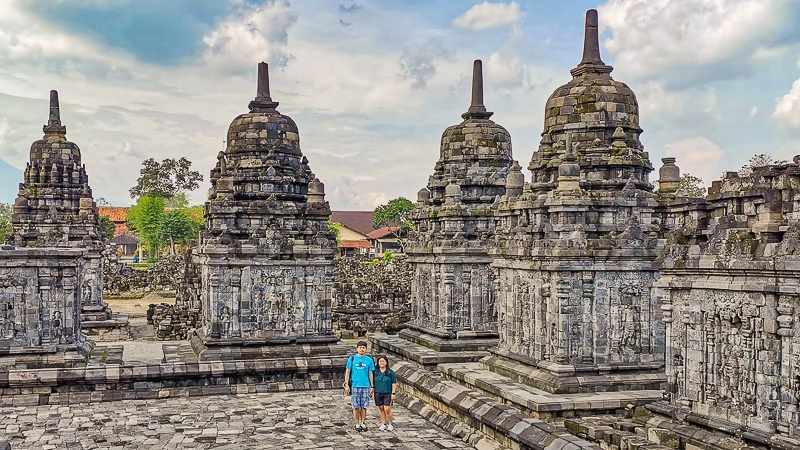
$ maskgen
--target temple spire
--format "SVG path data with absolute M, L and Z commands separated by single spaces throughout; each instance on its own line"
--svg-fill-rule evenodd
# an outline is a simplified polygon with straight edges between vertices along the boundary
M 598 15 L 597 10 L 591 9 L 586 12 L 585 25 L 585 33 L 583 55 L 582 60 L 580 64 L 585 64 L 587 63 L 605 65 L 600 56 L 598 28 Z
M 260 62 L 258 65 L 258 70 L 257 93 L 256 97 L 249 105 L 250 112 L 267 112 L 275 110 L 279 103 L 272 101 L 270 91 L 269 80 L 268 63 L 264 62 Z
M 473 62 L 473 74 L 471 96 L 472 94 L 471 105 L 466 113 L 462 114 L 462 118 L 467 119 L 487 119 L 493 115 L 493 112 L 488 112 L 484 106 L 483 93 L 482 61 L 478 59 Z
M 575 76 L 591 73 L 596 73 L 601 74 L 610 73 L 614 68 L 605 64 L 601 58 L 599 45 L 598 20 L 598 12 L 594 9 L 590 9 L 586 11 L 585 22 L 585 32 L 583 54 L 582 59 L 578 66 L 570 71 Z
M 50 105 L 48 125 L 61 125 L 59 103 L 58 96 L 58 92 L 55 90 L 50 90 Z
M 66 135 L 66 127 L 61 124 L 59 103 L 58 96 L 58 92 L 55 90 L 50 90 L 50 98 L 49 115 L 47 124 L 43 126 L 43 130 L 46 135 Z

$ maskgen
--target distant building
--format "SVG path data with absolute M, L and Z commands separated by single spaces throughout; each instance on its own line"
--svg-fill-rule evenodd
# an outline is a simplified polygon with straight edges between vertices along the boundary
M 127 226 L 125 217 L 130 207 L 113 207 L 109 206 L 107 207 L 98 207 L 100 217 L 101 216 L 107 216 L 116 227 L 115 233 L 115 237 L 121 235 L 131 233 Z
M 369 255 L 374 254 L 373 244 L 368 240 L 367 235 L 372 231 L 372 222 L 374 213 L 371 211 L 332 211 L 330 220 L 341 224 L 341 231 L 339 247 L 339 255 L 344 256 Z
M 399 231 L 401 227 L 383 227 L 368 233 L 367 238 L 374 248 L 375 254 L 382 254 L 386 252 L 401 253 L 403 252 L 402 246 L 398 242 L 397 236 L 394 234 Z
M 133 256 L 137 250 L 140 240 L 136 237 L 127 233 L 123 233 L 114 237 L 111 242 L 119 246 L 121 250 L 122 256 Z

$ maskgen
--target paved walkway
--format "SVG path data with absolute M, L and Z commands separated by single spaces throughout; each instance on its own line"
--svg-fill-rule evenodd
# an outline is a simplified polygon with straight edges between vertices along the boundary
M 470 448 L 466 444 L 402 407 L 393 408 L 396 427 L 395 432 L 381 432 L 377 407 L 370 407 L 368 419 L 369 431 L 359 433 L 352 429 L 352 414 L 349 408 L 349 397 L 344 397 L 340 391 L 307 391 L 301 392 L 139 400 L 58 406 L 0 407 L 0 442 L 9 441 L 12 449 L 38 449 L 147 448 L 157 449 L 210 448 L 241 450 L 246 449 L 384 449 L 389 448 L 408 449 Z

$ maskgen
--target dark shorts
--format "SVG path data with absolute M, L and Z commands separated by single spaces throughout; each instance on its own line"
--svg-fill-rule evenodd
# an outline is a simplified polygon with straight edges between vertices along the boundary
M 376 406 L 391 406 L 392 402 L 391 398 L 392 394 L 390 393 L 382 393 L 374 392 L 374 398 Z

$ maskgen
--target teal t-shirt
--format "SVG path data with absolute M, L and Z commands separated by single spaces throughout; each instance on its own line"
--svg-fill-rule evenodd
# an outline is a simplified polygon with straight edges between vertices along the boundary
M 370 386 L 369 373 L 375 370 L 373 359 L 369 355 L 365 355 L 362 357 L 356 354 L 347 359 L 348 360 L 346 368 L 351 370 L 352 387 L 365 388 L 369 388 Z
M 387 368 L 385 372 L 381 372 L 379 368 L 374 371 L 374 382 L 375 384 L 374 389 L 376 393 L 382 393 L 384 394 L 392 392 L 392 384 L 397 383 L 396 375 L 391 369 Z

